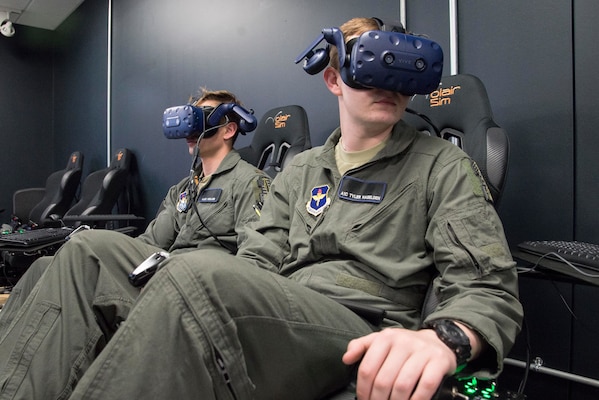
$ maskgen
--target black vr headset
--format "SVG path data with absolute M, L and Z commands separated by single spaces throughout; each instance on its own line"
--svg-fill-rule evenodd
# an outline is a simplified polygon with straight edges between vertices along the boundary
M 254 130 L 257 125 L 257 120 L 252 111 L 249 111 L 237 104 L 233 103 L 223 103 L 216 107 L 197 107 L 189 104 L 180 106 L 171 107 L 165 110 L 163 114 L 163 132 L 166 138 L 171 139 L 177 139 L 191 137 L 189 136 L 204 134 L 203 138 L 208 138 L 214 135 L 221 123 L 221 121 L 225 116 L 229 120 L 228 114 L 232 112 L 239 116 L 238 128 L 240 133 L 244 134 Z
M 438 44 L 426 38 L 405 33 L 403 26 L 398 22 L 387 24 L 377 18 L 373 18 L 378 24 L 380 30 L 367 31 L 345 44 L 343 33 L 336 27 L 324 28 L 318 38 L 294 60 L 296 64 L 305 59 L 303 69 L 312 75 L 322 71 L 330 62 L 330 46 L 335 45 L 338 51 L 340 73 L 343 80 L 348 86 L 359 89 L 378 88 L 401 93 L 405 95 L 429 94 L 438 87 L 443 71 L 443 51 Z M 323 39 L 327 42 L 326 47 L 315 49 Z

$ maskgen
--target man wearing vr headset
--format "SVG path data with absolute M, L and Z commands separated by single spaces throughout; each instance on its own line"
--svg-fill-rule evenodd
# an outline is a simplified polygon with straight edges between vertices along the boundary
M 126 318 L 129 310 L 140 293 L 139 285 L 131 286 L 129 276 L 139 264 L 154 253 L 166 251 L 171 255 L 207 248 L 226 253 L 236 253 L 237 236 L 244 226 L 258 219 L 257 209 L 261 206 L 270 185 L 270 178 L 262 171 L 242 160 L 233 147 L 240 130 L 239 116 L 231 111 L 218 120 L 213 127 L 205 123 L 203 132 L 194 132 L 186 138 L 190 155 L 198 155 L 200 162 L 194 163 L 193 174 L 169 189 L 154 220 L 150 222 L 145 232 L 135 238 L 111 230 L 89 230 L 74 234 L 53 257 L 44 257 L 35 262 L 16 285 L 0 315 L 0 398 L 66 398 L 83 372 Z M 204 90 L 192 105 L 208 116 L 221 105 L 241 104 L 231 92 Z M 34 349 L 26 344 L 41 339 Z M 20 359 L 31 356 L 30 363 Z M 27 329 L 37 325 L 33 332 Z
M 521 324 L 522 310 L 517 298 L 516 275 L 500 222 L 489 197 L 481 195 L 483 182 L 476 177 L 470 158 L 450 143 L 422 135 L 400 121 L 408 101 L 408 97 L 391 90 L 351 88 L 342 80 L 339 67 L 332 65 L 324 69 L 324 82 L 339 101 L 340 126 L 322 146 L 299 154 L 274 180 L 259 221 L 244 232 L 237 257 L 208 250 L 171 256 L 144 289 L 128 319 L 85 373 L 71 399 L 175 398 L 180 399 L 319 399 L 346 386 L 357 371 L 357 398 L 362 399 L 431 399 L 443 378 L 458 368 L 484 376 L 496 376 Z M 380 29 L 375 20 L 361 17 L 339 27 L 346 41 L 364 32 Z M 421 310 L 427 287 L 437 273 L 434 287 L 442 301 L 421 327 Z

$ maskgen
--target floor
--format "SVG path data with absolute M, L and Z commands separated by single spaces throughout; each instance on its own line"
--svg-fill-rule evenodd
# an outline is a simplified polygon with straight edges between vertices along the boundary
M 4 288 L 0 286 L 0 310 L 6 302 L 9 296 L 9 293 L 4 293 Z

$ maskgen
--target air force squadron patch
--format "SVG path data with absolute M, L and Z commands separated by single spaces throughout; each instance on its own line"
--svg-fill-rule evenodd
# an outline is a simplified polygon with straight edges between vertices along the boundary
M 179 197 L 176 208 L 177 208 L 178 212 L 183 213 L 187 212 L 189 207 L 189 197 L 187 191 L 183 191 L 179 196 Z
M 330 199 L 328 195 L 329 189 L 329 185 L 324 185 L 322 186 L 314 187 L 311 192 L 310 200 L 306 203 L 306 208 L 309 213 L 315 216 L 319 216 L 330 203 Z

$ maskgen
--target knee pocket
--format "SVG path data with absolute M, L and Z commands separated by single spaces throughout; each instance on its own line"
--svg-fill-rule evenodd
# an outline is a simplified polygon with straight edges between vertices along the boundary
M 15 345 L 13 350 L 9 357 L 5 371 L 10 373 L 3 385 L 3 391 L 6 393 L 16 391 L 25 377 L 35 354 L 36 354 L 42 343 L 56 322 L 62 310 L 57 305 L 43 302 L 37 305 L 32 317 L 19 335 L 19 338 Z

